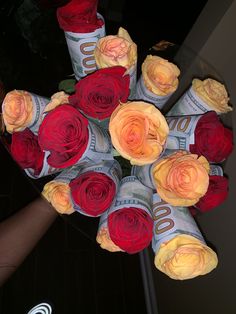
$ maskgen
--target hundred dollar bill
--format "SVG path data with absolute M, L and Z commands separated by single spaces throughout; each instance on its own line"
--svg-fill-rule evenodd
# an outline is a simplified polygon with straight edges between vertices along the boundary
M 45 97 L 39 96 L 33 93 L 30 93 L 33 104 L 33 113 L 32 120 L 29 126 L 28 127 L 33 133 L 37 135 L 38 133 L 39 127 L 45 115 L 46 114 L 43 114 L 44 109 L 46 106 L 50 101 L 50 99 Z
M 209 175 L 212 176 L 223 176 L 223 170 L 221 166 L 217 165 L 210 164 L 210 168 Z
M 131 174 L 132 176 L 136 176 L 141 183 L 150 188 L 154 190 L 156 189 L 154 179 L 152 174 L 153 172 L 153 168 L 154 164 L 147 164 L 149 165 L 139 166 L 132 166 L 131 170 Z
M 162 109 L 165 104 L 172 95 L 174 93 L 169 93 L 171 94 L 163 96 L 159 96 L 153 93 L 146 88 L 144 83 L 142 75 L 141 75 L 137 83 L 136 88 L 136 99 L 138 99 L 146 101 L 153 104 L 153 105 L 159 109 Z
M 74 73 L 77 80 L 78 80 L 87 75 L 95 71 L 97 68 L 94 56 L 94 49 L 98 40 L 105 36 L 105 22 L 103 26 L 97 29 L 93 32 L 87 33 L 83 33 L 65 32 L 65 36 L 70 56 Z M 98 13 L 96 15 L 104 21 L 103 17 Z
M 58 175 L 52 180 L 56 181 L 66 183 L 68 184 L 80 174 L 82 168 L 80 166 L 76 165 L 75 166 L 68 168 L 65 169 Z
M 194 93 L 193 87 L 190 87 L 180 98 L 174 105 L 166 115 L 167 116 L 193 115 L 202 114 L 204 113 L 213 110 L 208 105 L 199 98 L 195 92 Z
M 194 133 L 197 123 L 202 116 L 201 113 L 200 115 L 176 116 L 166 117 L 166 120 L 168 124 L 169 128 L 169 134 L 166 141 L 166 148 L 169 149 L 177 149 L 188 150 L 190 144 L 194 144 Z
M 113 205 L 109 210 L 108 214 L 120 209 L 125 208 L 133 207 L 142 209 L 146 212 L 151 216 L 152 197 L 153 193 L 152 189 L 145 186 L 134 176 L 127 176 L 122 179 L 120 183 L 120 187 Z
M 161 199 L 156 192 L 153 196 L 153 202 L 152 211 L 154 222 L 153 236 L 152 243 L 152 248 L 155 254 L 158 251 L 162 243 L 169 241 L 175 237 L 179 235 L 189 235 L 194 237 L 201 241 L 202 243 L 206 244 L 204 239 L 194 219 L 190 213 L 187 207 L 176 207 L 172 206 Z
M 43 166 L 41 172 L 37 175 L 34 174 L 34 169 L 30 168 L 24 169 L 25 172 L 30 178 L 35 179 L 41 178 L 46 176 L 61 172 L 63 170 L 61 169 L 55 168 L 49 165 L 47 161 L 48 155 L 49 157 L 49 152 L 45 152 L 45 154 L 43 162 Z
M 136 62 L 133 66 L 128 69 L 127 68 L 126 74 L 129 74 L 130 76 L 130 83 L 129 87 L 130 89 L 129 98 L 128 96 L 129 100 L 137 99 L 136 98 L 136 90 L 137 74 L 137 64 Z
M 113 159 L 112 148 L 110 137 L 107 131 L 98 126 L 94 123 L 90 121 L 89 122 L 88 126 L 89 134 L 89 142 L 86 149 L 84 153 L 81 157 L 77 164 L 82 165 L 86 165 L 87 163 L 96 162 L 96 163 L 100 162 L 104 160 L 111 160 Z

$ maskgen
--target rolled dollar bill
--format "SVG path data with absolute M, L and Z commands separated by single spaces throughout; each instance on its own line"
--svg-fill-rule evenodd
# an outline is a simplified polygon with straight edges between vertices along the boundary
M 106 211 L 105 213 L 101 215 L 99 222 L 99 225 L 96 238 L 97 243 L 99 244 L 101 248 L 111 252 L 113 252 L 124 251 L 116 245 L 114 243 L 111 239 L 110 236 L 109 232 L 107 219 L 108 217 L 108 212 Z
M 164 273 L 172 279 L 181 280 L 190 279 L 200 275 L 204 275 L 212 271 L 218 265 L 218 259 L 216 254 L 206 243 L 195 221 L 189 212 L 188 208 L 182 207 L 174 207 L 164 201 L 155 193 L 153 196 L 153 209 L 154 227 L 153 232 L 152 247 L 155 254 L 154 263 L 157 269 Z
M 229 99 L 225 86 L 219 82 L 213 79 L 208 78 L 202 81 L 195 78 L 192 82 L 191 86 L 181 97 L 174 105 L 166 115 L 167 116 L 189 115 L 194 114 L 201 114 L 210 111 L 214 110 L 218 114 L 226 113 L 227 112 L 232 111 L 232 108 L 228 105 Z
M 136 99 L 144 100 L 149 102 L 155 105 L 158 109 L 162 109 L 165 104 L 178 87 L 179 82 L 178 77 L 180 73 L 179 69 L 176 65 L 172 63 L 167 60 L 157 56 L 148 55 L 144 61 L 142 65 L 142 73 L 136 86 Z
M 2 104 L 2 114 L 4 123 L 8 132 L 11 133 L 18 131 L 22 131 L 26 128 L 29 128 L 33 133 L 37 134 L 40 125 L 42 121 L 42 114 L 46 105 L 50 102 L 50 98 L 43 97 L 27 91 L 21 90 L 12 90 L 6 94 Z
M 128 253 L 131 254 L 139 252 L 149 245 L 151 241 L 152 235 L 153 222 L 150 207 L 152 199 L 152 189 L 145 186 L 134 176 L 123 177 L 121 181 L 120 188 L 118 192 L 113 206 L 108 210 L 108 225 L 110 236 L 113 242 L 123 250 Z
M 89 138 L 87 147 L 85 151 L 78 162 L 78 164 L 82 165 L 93 162 L 98 163 L 101 161 L 109 160 L 113 160 L 112 146 L 110 138 L 108 131 L 97 125 L 91 121 L 90 120 L 88 126 L 89 134 Z
M 94 51 L 97 41 L 101 38 L 105 36 L 105 23 L 101 27 L 92 32 L 86 33 L 78 33 L 66 31 L 64 32 L 71 60 L 74 73 L 77 80 L 78 80 L 87 75 L 95 71 L 97 68 L 94 56 Z M 101 14 L 97 13 L 97 18 L 104 20 Z
M 142 166 L 132 166 L 131 170 L 131 174 L 132 176 L 136 176 L 141 183 L 150 188 L 154 190 L 156 189 L 154 180 L 153 175 L 153 169 L 154 163 L 146 165 Z
M 190 144 L 194 144 L 194 133 L 197 123 L 202 116 L 200 113 L 199 115 L 195 115 L 177 116 L 166 117 L 166 120 L 168 124 L 169 128 L 169 134 L 166 141 L 166 148 L 168 149 L 172 149 L 177 150 L 175 149 L 189 150 L 189 148 Z

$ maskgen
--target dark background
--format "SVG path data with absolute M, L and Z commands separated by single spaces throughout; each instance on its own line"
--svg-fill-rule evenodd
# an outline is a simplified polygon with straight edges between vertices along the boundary
M 54 312 L 60 314 L 91 313 L 102 314 L 111 313 L 127 314 L 131 312 L 146 314 L 144 293 L 138 255 L 131 255 L 120 253 L 112 254 L 101 249 L 95 242 L 97 219 L 92 219 L 76 214 L 73 219 L 58 219 L 16 272 L 0 290 L 0 314 L 24 314 L 33 306 L 45 300 L 53 304 Z M 59 81 L 72 77 L 73 73 L 63 31 L 59 29 L 55 14 L 57 1 L 5 0 L 0 2 L 0 80 L 7 92 L 13 89 L 22 89 L 44 96 L 49 96 L 58 90 Z M 164 39 L 180 46 L 202 9 L 207 1 L 198 1 L 186 7 L 186 2 L 182 1 L 175 2 L 175 5 L 161 1 L 145 1 L 141 6 L 132 1 L 108 1 L 99 1 L 99 11 L 105 18 L 107 34 L 116 34 L 119 26 L 126 28 L 131 37 L 138 46 L 139 65 L 151 46 Z M 0 218 L 5 219 L 35 198 L 38 193 L 32 184 L 14 163 L 1 143 L 0 150 L 1 181 L 0 192 Z

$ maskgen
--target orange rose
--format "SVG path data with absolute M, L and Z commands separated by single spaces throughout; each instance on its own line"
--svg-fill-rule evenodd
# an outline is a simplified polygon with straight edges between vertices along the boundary
M 97 43 L 94 52 L 95 59 L 97 64 L 98 68 L 103 68 L 120 65 L 128 69 L 132 66 L 136 64 L 137 60 L 137 46 L 132 40 L 126 30 L 120 27 L 117 35 L 111 35 L 100 38 Z
M 32 120 L 33 112 L 33 105 L 30 93 L 26 91 L 13 90 L 7 93 L 2 105 L 3 120 L 7 130 L 9 133 L 13 133 L 15 131 L 20 131 L 24 130 L 28 126 L 29 126 Z
M 173 279 L 180 280 L 184 280 L 194 278 L 200 275 L 204 275 L 212 271 L 216 267 L 218 263 L 218 259 L 216 253 L 212 249 L 196 238 L 192 236 L 183 234 L 177 236 L 166 242 L 161 244 L 160 250 L 156 253 L 154 261 L 156 267 L 161 271 Z
M 117 151 L 125 158 L 129 160 L 134 165 L 145 165 L 154 162 L 162 152 L 169 130 L 166 120 L 159 110 L 154 106 L 148 103 L 141 101 L 136 101 L 130 102 L 118 106 L 112 114 L 110 120 L 109 127 L 112 143 Z
M 48 103 L 44 109 L 44 112 L 46 112 L 50 111 L 54 109 L 58 106 L 62 104 L 68 104 L 69 102 L 69 95 L 64 92 L 65 91 L 59 91 L 61 92 L 57 92 L 52 95 L 51 98 L 50 102 Z
M 180 71 L 178 67 L 174 64 L 160 57 L 156 56 L 148 55 L 144 61 L 142 65 L 142 77 L 146 88 L 153 93 L 160 96 L 164 96 L 174 92 L 177 88 L 179 83 L 178 76 L 180 75 Z
M 58 213 L 63 214 L 70 214 L 74 212 L 74 211 L 70 195 L 70 189 L 68 184 L 63 182 L 53 181 L 49 181 L 44 187 L 42 194 L 47 200 L 55 208 Z
M 123 251 L 116 245 L 114 243 L 111 239 L 109 233 L 109 231 L 107 227 L 104 226 L 100 228 L 97 234 L 96 240 L 99 245 L 100 243 L 100 247 L 103 249 L 105 249 L 111 252 L 114 252 Z
M 161 198 L 173 206 L 190 206 L 196 204 L 199 200 L 207 191 L 209 183 L 209 164 L 206 158 L 202 156 L 198 157 L 198 155 L 192 154 L 186 151 L 182 151 L 180 150 L 158 161 L 153 167 L 153 177 L 156 185 L 156 189 Z

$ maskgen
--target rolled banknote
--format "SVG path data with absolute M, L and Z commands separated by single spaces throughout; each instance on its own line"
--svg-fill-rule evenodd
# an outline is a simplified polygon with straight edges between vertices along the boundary
M 37 134 L 40 125 L 42 120 L 42 114 L 46 105 L 50 102 L 49 98 L 42 97 L 30 92 L 22 90 L 12 90 L 6 94 L 2 104 L 2 114 L 4 123 L 6 127 L 7 132 L 12 133 L 18 131 L 22 131 L 26 128 L 29 128 L 33 133 Z
M 213 79 L 208 78 L 202 81 L 200 79 L 194 78 L 192 82 L 191 86 L 181 97 L 173 106 L 170 110 L 166 115 L 167 116 L 189 115 L 196 114 L 201 114 L 210 111 L 214 111 L 218 114 L 226 113 L 227 112 L 232 111 L 232 107 L 228 106 L 229 99 L 227 91 L 223 84 Z
M 165 104 L 177 88 L 179 83 L 178 76 L 180 75 L 180 71 L 178 67 L 174 64 L 163 58 L 156 56 L 148 55 L 144 61 L 142 65 L 142 73 L 136 86 L 136 94 L 135 98 L 142 100 L 147 101 L 155 105 L 158 109 L 162 109 Z
M 204 275 L 212 271 L 218 265 L 218 259 L 216 254 L 206 243 L 197 225 L 189 212 L 188 208 L 182 207 L 174 207 L 162 200 L 158 194 L 153 194 L 153 213 L 154 223 L 152 245 L 153 250 L 155 254 L 154 263 L 157 269 L 164 273 L 171 278 L 177 280 L 184 280 L 193 278 L 200 275 Z
M 98 164 L 91 164 L 81 168 L 81 170 L 77 177 L 71 180 L 69 184 L 74 205 L 75 210 L 87 216 L 96 217 L 100 216 L 111 207 L 114 201 L 117 192 L 119 188 L 120 182 L 122 175 L 122 171 L 119 163 L 115 160 L 111 160 L 109 161 L 105 161 Z
M 156 190 L 156 188 L 153 176 L 153 169 L 154 163 L 150 164 L 142 166 L 132 166 L 131 170 L 131 174 L 132 176 L 136 176 L 141 183 L 150 188 L 154 190 Z
M 74 107 L 68 104 L 63 104 L 47 113 L 40 126 L 38 139 L 41 147 L 44 151 L 49 151 L 48 163 L 55 168 L 64 168 L 72 166 L 75 164 L 83 165 L 92 162 L 98 163 L 102 160 L 109 160 L 113 159 L 112 154 L 112 146 L 108 132 L 87 119 Z
M 169 135 L 166 142 L 166 149 L 179 149 L 188 150 L 192 153 L 199 155 L 202 155 L 207 158 L 209 162 L 216 163 L 222 162 L 224 160 L 232 153 L 233 147 L 233 135 L 232 130 L 224 126 L 216 112 L 212 111 L 199 115 L 188 115 L 176 117 L 166 117 L 169 128 Z
M 98 41 L 94 50 L 94 54 L 96 62 L 98 68 L 103 68 L 115 66 L 119 65 L 124 67 L 128 70 L 126 73 L 130 75 L 130 92 L 129 99 L 134 99 L 135 95 L 135 90 L 137 78 L 137 45 L 133 41 L 128 33 L 124 28 L 120 27 L 118 31 L 117 35 L 112 35 L 106 36 L 98 40 Z
M 69 53 L 71 60 L 74 73 L 77 80 L 79 80 L 83 77 L 95 71 L 97 67 L 94 56 L 94 51 L 97 41 L 101 38 L 105 36 L 105 23 L 99 28 L 98 28 L 92 32 L 86 33 L 78 33 L 67 31 L 65 31 L 65 36 Z M 98 12 L 97 16 L 104 21 L 103 17 Z
M 108 212 L 108 225 L 110 236 L 113 242 L 123 250 L 128 253 L 131 254 L 139 252 L 149 245 L 151 241 L 153 224 L 152 216 L 150 210 L 152 199 L 153 190 L 145 186 L 134 176 L 123 177 L 121 181 L 120 187 L 113 205 Z
M 110 236 L 109 232 L 107 219 L 108 217 L 108 213 L 106 210 L 106 212 L 102 214 L 99 221 L 99 225 L 97 234 L 96 239 L 97 243 L 99 244 L 101 248 L 111 252 L 113 252 L 124 251 L 116 245 L 114 243 L 111 239 Z

